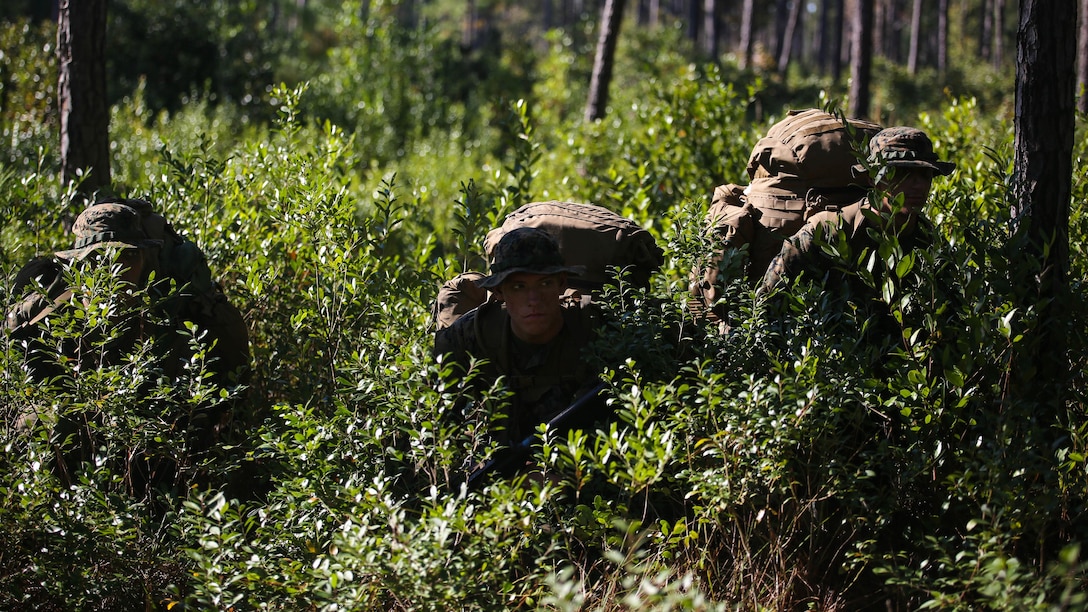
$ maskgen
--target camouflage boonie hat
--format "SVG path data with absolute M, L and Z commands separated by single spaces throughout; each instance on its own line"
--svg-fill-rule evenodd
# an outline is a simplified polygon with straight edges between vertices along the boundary
M 514 273 L 553 274 L 564 272 L 576 275 L 584 274 L 585 266 L 566 266 L 557 242 L 546 230 L 530 227 L 522 227 L 507 232 L 493 249 L 490 265 L 490 275 L 476 281 L 478 287 L 488 289 L 500 285 L 509 275 Z
M 119 248 L 150 248 L 162 246 L 162 241 L 149 239 L 143 228 L 139 214 L 136 210 L 128 206 L 114 202 L 92 204 L 77 217 L 72 228 L 77 240 L 73 249 L 55 252 L 58 258 L 74 260 L 80 260 L 96 250 L 112 247 Z
M 945 176 L 951 174 L 956 168 L 955 163 L 940 160 L 934 152 L 932 142 L 925 132 L 916 128 L 900 126 L 887 128 L 877 133 L 870 141 L 870 153 L 868 159 L 868 166 L 890 166 L 924 168 L 932 170 L 936 173 Z M 854 165 L 855 174 L 859 176 L 867 174 L 866 164 Z

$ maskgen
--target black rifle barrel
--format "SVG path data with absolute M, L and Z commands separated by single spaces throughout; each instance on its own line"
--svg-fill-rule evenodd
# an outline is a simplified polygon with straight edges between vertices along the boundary
M 512 446 L 500 449 L 484 464 L 471 472 L 466 480 L 469 488 L 474 488 L 491 472 L 507 473 L 520 466 L 531 452 L 533 441 L 536 436 L 535 432 Z M 580 396 L 569 406 L 564 409 L 547 421 L 547 429 L 563 431 L 570 428 L 569 423 L 575 419 L 590 403 L 594 401 L 607 384 L 602 381 Z

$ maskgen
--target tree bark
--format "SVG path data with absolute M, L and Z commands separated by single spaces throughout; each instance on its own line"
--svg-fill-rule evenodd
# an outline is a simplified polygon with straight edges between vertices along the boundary
M 992 44 L 991 62 L 994 68 L 1000 69 L 1004 58 L 1004 22 L 1005 0 L 994 0 L 993 7 L 994 14 L 993 19 Z
M 625 0 L 605 0 L 600 23 L 600 30 L 584 118 L 587 123 L 601 119 L 605 116 L 608 100 L 608 92 L 612 75 L 616 45 L 620 29 Z
M 947 72 L 948 65 L 949 27 L 949 18 L 948 14 L 949 6 L 949 0 L 938 0 L 938 7 L 937 49 L 937 67 L 939 74 L 943 77 Z
M 1044 283 L 1056 288 L 1063 284 L 1068 267 L 1068 230 L 1072 177 L 1072 153 L 1075 122 L 1074 107 L 1075 90 L 1074 61 L 1076 45 L 1076 3 L 1072 0 L 1021 0 L 1018 46 L 1015 115 L 1014 169 L 1018 187 L 1014 217 L 1028 217 L 1035 255 L 1046 258 L 1047 264 L 1044 268 L 1048 276 Z
M 843 34 L 845 23 L 845 0 L 831 0 L 831 4 L 835 5 L 835 16 L 833 24 L 833 40 L 831 48 L 832 52 L 831 59 L 831 71 L 833 82 L 837 83 L 841 80 L 843 60 Z
M 62 0 L 60 4 L 58 27 L 59 82 L 61 178 L 64 184 L 79 180 L 78 191 L 87 197 L 111 184 L 109 138 L 109 111 L 106 92 L 105 53 L 107 0 Z M 85 173 L 82 179 L 78 176 L 79 170 Z
M 921 37 L 921 29 L 922 0 L 913 0 L 911 20 L 910 43 L 908 61 L 908 71 L 911 75 L 915 75 L 918 69 L 920 41 Z
M 743 0 L 741 15 L 740 42 L 740 69 L 747 69 L 751 68 L 753 43 L 753 26 L 754 0 Z
M 871 0 L 857 0 L 852 31 L 851 60 L 851 81 L 849 91 L 849 113 L 851 117 L 864 118 L 869 117 L 873 27 L 873 4 Z
M 780 44 L 777 66 L 778 74 L 785 75 L 788 68 L 792 53 L 795 34 L 797 29 L 803 4 L 802 0 L 794 0 L 790 6 Z
M 1025 306 L 1038 306 L 1039 323 L 1014 358 L 1012 384 L 1012 399 L 1032 402 L 1044 412 L 1035 414 L 1047 424 L 1064 417 L 1065 383 L 1069 370 L 1065 349 L 1067 334 L 1058 323 L 1068 316 L 1059 304 L 1066 288 L 1069 263 L 1069 221 L 1072 184 L 1072 155 L 1075 123 L 1074 104 L 1077 5 L 1075 0 L 1021 0 L 1017 50 L 1014 156 L 1016 238 L 1023 239 L 1023 269 L 1035 271 L 1034 278 L 1020 280 L 1036 283 L 1037 296 L 1024 295 Z
M 981 11 L 980 32 L 978 42 L 980 59 L 988 63 L 991 59 L 993 22 L 992 24 L 993 13 L 992 0 L 982 0 L 981 5 Z
M 703 47 L 708 56 L 716 62 L 718 58 L 718 52 L 719 26 L 716 0 L 703 0 Z
M 1088 113 L 1088 96 L 1085 91 L 1088 86 L 1088 0 L 1081 0 L 1079 14 L 1079 28 L 1077 58 L 1077 82 L 1076 86 L 1077 104 L 1077 110 L 1081 113 Z

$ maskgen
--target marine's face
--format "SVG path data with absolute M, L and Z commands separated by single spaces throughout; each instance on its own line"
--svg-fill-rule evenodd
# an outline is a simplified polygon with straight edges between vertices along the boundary
M 515 273 L 506 278 L 495 291 L 496 295 L 505 302 L 510 319 L 512 332 L 522 341 L 533 344 L 541 344 L 551 341 L 561 330 L 564 323 L 560 298 L 567 285 L 565 274 L 546 275 L 529 273 Z
M 136 286 L 140 285 L 144 270 L 144 263 L 143 252 L 139 249 L 124 249 L 118 254 L 117 263 L 120 267 L 120 281 Z
M 890 168 L 891 173 L 881 182 L 880 187 L 885 193 L 884 203 L 886 212 L 893 213 L 898 217 L 915 217 L 923 210 L 928 199 L 934 174 L 930 169 L 898 166 Z

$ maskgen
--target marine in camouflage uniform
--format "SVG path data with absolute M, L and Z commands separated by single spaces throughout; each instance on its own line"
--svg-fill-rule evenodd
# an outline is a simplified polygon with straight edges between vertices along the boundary
M 848 261 L 856 262 L 856 257 L 867 249 L 875 248 L 883 235 L 894 233 L 904 251 L 930 246 L 934 227 L 923 214 L 934 176 L 947 176 L 954 171 L 956 164 L 939 160 L 933 150 L 932 142 L 924 132 L 916 128 L 899 126 L 887 128 L 877 133 L 870 142 L 870 154 L 865 163 L 854 166 L 857 175 L 871 174 L 878 202 L 869 197 L 836 211 L 825 211 L 812 216 L 802 228 L 782 244 L 781 250 L 768 267 L 758 291 L 763 295 L 769 294 L 778 284 L 804 274 L 822 280 L 828 288 L 845 279 L 843 274 L 835 272 L 835 260 L 824 252 L 823 245 L 839 248 L 845 244 Z
M 17 274 L 13 288 L 24 295 L 6 315 L 6 327 L 14 344 L 23 348 L 27 373 L 36 383 L 64 385 L 78 373 L 105 367 L 127 366 L 128 357 L 145 341 L 151 341 L 152 369 L 165 380 L 177 380 L 193 355 L 189 335 L 178 333 L 188 321 L 196 325 L 196 334 L 209 349 L 211 381 L 224 387 L 247 381 L 250 359 L 247 329 L 240 314 L 219 291 L 214 298 L 194 295 L 189 288 L 172 287 L 160 269 L 158 255 L 164 241 L 147 237 L 139 211 L 125 203 L 109 201 L 92 204 L 78 216 L 72 228 L 76 238 L 75 247 L 32 260 Z M 116 293 L 110 296 L 109 315 L 98 325 L 89 325 L 75 334 L 54 334 L 52 327 L 74 308 L 91 306 L 91 296 L 82 289 L 68 286 L 69 277 L 64 272 L 65 264 L 86 269 L 107 265 L 116 275 Z M 193 434 L 191 449 L 209 449 L 233 415 L 234 403 L 215 402 L 214 407 L 177 416 L 179 425 Z M 92 443 L 90 430 L 79 423 L 83 416 L 67 415 L 57 420 L 53 433 L 57 445 L 64 445 L 64 455 L 57 458 L 62 477 L 72 478 L 69 470 L 73 463 L 86 460 Z M 138 395 L 150 408 L 158 401 L 153 390 L 156 376 L 150 376 Z M 19 429 L 28 428 L 41 414 L 8 415 Z M 216 301 L 216 321 L 202 318 L 203 302 Z M 152 272 L 162 276 L 152 288 L 147 285 Z M 150 311 L 142 297 L 151 293 Z M 75 436 L 74 444 L 63 444 L 68 437 Z
M 568 275 L 582 274 L 582 266 L 566 266 L 554 237 L 544 230 L 524 227 L 507 232 L 493 249 L 489 275 L 475 281 L 477 286 L 491 291 L 499 300 L 486 302 L 436 333 L 434 354 L 452 360 L 456 377 L 467 373 L 473 358 L 487 360 L 475 378 L 477 388 L 488 387 L 501 377 L 513 395 L 501 436 L 506 443 L 520 440 L 532 433 L 536 426 L 550 419 L 597 382 L 582 353 L 598 326 L 599 312 L 588 300 L 565 295 Z

